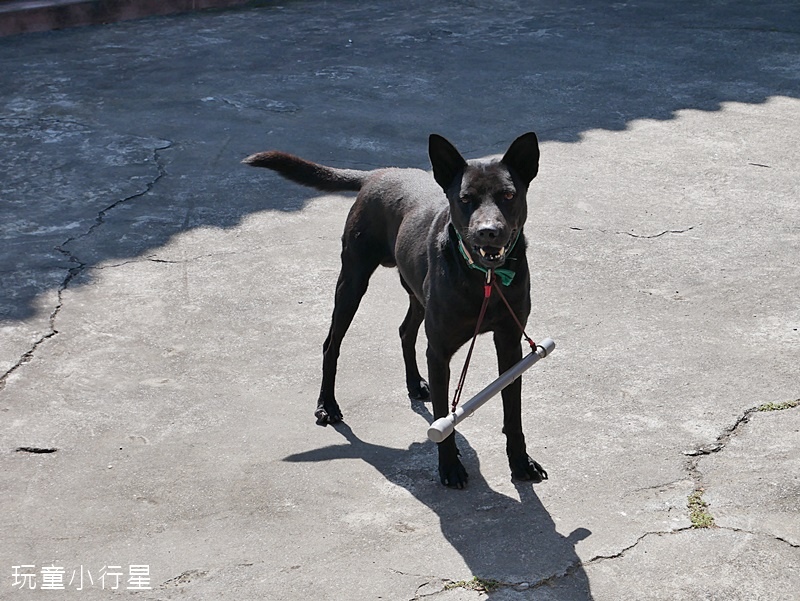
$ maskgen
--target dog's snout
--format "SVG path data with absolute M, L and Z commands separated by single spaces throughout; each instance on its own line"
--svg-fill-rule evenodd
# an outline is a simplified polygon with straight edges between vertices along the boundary
M 497 241 L 501 233 L 501 229 L 497 224 L 489 223 L 485 223 L 480 225 L 476 232 L 479 245 L 490 245 Z

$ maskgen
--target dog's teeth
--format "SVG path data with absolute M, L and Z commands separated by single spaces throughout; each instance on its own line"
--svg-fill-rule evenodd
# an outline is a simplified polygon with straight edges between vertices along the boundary
M 482 256 L 485 257 L 486 257 L 486 253 L 484 249 L 482 248 L 479 249 L 479 250 Z
M 505 247 L 502 247 L 499 253 L 499 256 L 502 257 L 504 256 L 506 251 Z

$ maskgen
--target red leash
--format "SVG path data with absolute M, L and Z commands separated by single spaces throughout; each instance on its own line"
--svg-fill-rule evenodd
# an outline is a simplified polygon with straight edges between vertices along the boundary
M 451 411 L 455 412 L 457 406 L 460 400 L 463 387 L 476 340 L 480 330 L 492 292 L 493 287 L 495 289 L 509 311 L 532 350 L 536 351 L 536 344 L 525 332 L 524 327 L 519 320 L 508 302 L 495 278 L 493 270 L 488 270 L 486 281 L 484 285 L 484 297 L 472 339 L 470 345 L 454 396 L 451 406 Z
M 494 282 L 494 286 L 505 305 L 508 309 L 512 317 L 518 326 L 524 338 L 528 343 L 531 348 L 531 350 L 535 352 L 537 347 L 536 343 L 526 334 L 524 327 L 519 320 L 505 297 L 502 292 L 500 287 L 495 280 Z

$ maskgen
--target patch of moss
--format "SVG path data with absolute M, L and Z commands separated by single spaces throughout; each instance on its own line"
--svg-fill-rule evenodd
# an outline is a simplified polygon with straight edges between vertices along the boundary
M 769 403 L 763 404 L 758 407 L 758 411 L 777 411 L 789 409 L 794 408 L 800 406 L 800 399 L 796 399 L 796 400 L 779 403 Z
M 701 489 L 697 489 L 689 496 L 687 506 L 689 509 L 689 516 L 693 528 L 710 528 L 715 526 L 714 517 L 707 511 L 708 503 L 703 500 L 702 496 L 704 491 Z

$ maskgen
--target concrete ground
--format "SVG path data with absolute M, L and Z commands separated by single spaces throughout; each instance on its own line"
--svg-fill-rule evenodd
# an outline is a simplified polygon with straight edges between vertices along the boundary
M 0 38 L 0 534 L 0 599 L 475 600 L 800 600 L 800 174 L 800 14 L 796 2 L 584 1 L 360 2 L 308 1 Z M 441 132 L 471 158 L 501 154 L 515 136 L 533 129 L 541 137 L 542 167 L 530 190 L 528 236 L 535 307 L 527 326 L 534 337 L 552 336 L 559 348 L 524 377 L 524 416 L 530 452 L 551 474 L 541 485 L 510 481 L 498 402 L 490 402 L 458 429 L 469 488 L 449 491 L 437 482 L 435 447 L 424 438 L 431 406 L 406 399 L 397 329 L 407 305 L 393 270 L 378 271 L 343 347 L 338 392 L 346 422 L 338 427 L 316 427 L 313 415 L 338 263 L 339 235 L 353 197 L 318 194 L 239 163 L 251 152 L 278 148 L 335 166 L 426 166 L 427 135 Z M 474 393 L 495 377 L 490 341 L 480 339 L 465 394 Z

